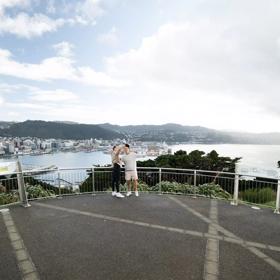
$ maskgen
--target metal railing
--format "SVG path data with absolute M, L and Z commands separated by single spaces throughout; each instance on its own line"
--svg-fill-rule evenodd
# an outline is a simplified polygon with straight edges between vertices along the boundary
M 240 203 L 258 205 L 275 209 L 275 213 L 279 213 L 280 187 L 280 181 L 272 178 L 258 178 L 247 176 L 245 178 L 240 174 L 221 171 L 214 171 L 170 168 L 138 167 L 139 187 L 139 191 L 146 192 L 182 194 L 194 196 L 200 196 L 223 199 L 229 200 L 234 206 Z M 9 205 L 13 203 L 21 203 L 25 206 L 28 206 L 28 200 L 79 194 L 93 194 L 111 191 L 112 177 L 112 168 L 108 167 L 96 167 L 69 168 L 56 168 L 47 170 L 25 171 L 21 171 L 20 166 L 18 171 L 4 176 L 0 176 L 0 205 Z M 121 191 L 126 191 L 124 172 L 122 169 L 120 182 L 121 184 Z

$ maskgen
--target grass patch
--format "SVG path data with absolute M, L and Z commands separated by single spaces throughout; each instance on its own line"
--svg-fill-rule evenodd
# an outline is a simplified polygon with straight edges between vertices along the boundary
M 250 189 L 243 191 L 239 193 L 239 198 L 244 201 L 246 201 L 252 203 L 260 204 L 264 204 L 269 206 L 274 204 L 275 206 L 276 197 L 276 193 L 273 189 L 269 188 L 264 188 L 262 189 Z

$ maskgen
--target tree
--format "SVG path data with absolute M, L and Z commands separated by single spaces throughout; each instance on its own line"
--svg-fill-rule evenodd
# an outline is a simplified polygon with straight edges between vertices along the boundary
M 158 157 L 154 160 L 141 161 L 137 163 L 139 167 L 152 167 L 173 168 L 194 169 L 220 171 L 224 170 L 225 171 L 234 172 L 235 168 L 235 164 L 242 158 L 220 157 L 218 153 L 214 150 L 206 155 L 204 151 L 195 150 L 189 153 L 188 155 L 186 151 L 179 150 L 173 155 L 163 155 Z
M 184 155 L 187 155 L 187 152 L 182 150 L 180 150 L 176 152 L 173 154 L 176 156 Z

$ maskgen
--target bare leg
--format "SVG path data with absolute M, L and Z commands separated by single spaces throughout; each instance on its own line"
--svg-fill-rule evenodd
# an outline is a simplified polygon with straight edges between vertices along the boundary
M 131 181 L 129 180 L 130 181 L 126 181 L 127 187 L 127 191 L 130 192 L 131 190 Z
M 134 187 L 134 191 L 138 191 L 138 181 L 137 180 L 133 180 Z

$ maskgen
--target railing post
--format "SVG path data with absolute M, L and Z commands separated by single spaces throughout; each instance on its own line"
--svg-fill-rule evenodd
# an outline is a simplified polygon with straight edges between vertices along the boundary
M 59 192 L 58 197 L 61 198 L 62 198 L 61 193 L 61 174 L 59 168 L 58 169 L 57 173 L 58 171 L 58 184 Z
M 94 197 L 95 193 L 95 182 L 94 173 L 95 173 L 94 170 L 95 172 L 94 167 L 92 167 L 92 194 Z
M 18 188 L 20 199 L 21 202 L 23 207 L 28 207 L 32 206 L 28 203 L 28 200 L 25 188 L 24 178 L 21 165 L 18 159 L 16 163 L 17 171 L 17 176 Z
M 274 213 L 279 214 L 280 214 L 280 178 L 278 181 L 277 191 L 276 202 L 276 207 Z
M 238 200 L 239 184 L 239 178 L 238 169 L 238 165 L 236 164 L 235 168 L 235 172 L 234 187 L 234 193 L 233 202 L 232 200 L 231 205 L 237 206 L 238 204 Z
M 197 170 L 194 170 L 194 187 L 198 186 L 197 185 Z M 196 187 L 195 189 L 195 193 L 193 197 L 193 198 L 197 198 Z
M 161 184 L 162 180 L 162 170 L 163 169 L 159 168 L 159 194 L 162 194 L 162 188 Z

